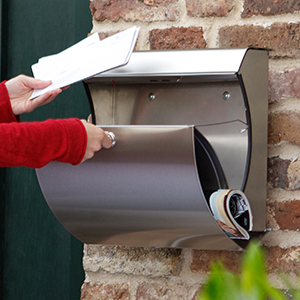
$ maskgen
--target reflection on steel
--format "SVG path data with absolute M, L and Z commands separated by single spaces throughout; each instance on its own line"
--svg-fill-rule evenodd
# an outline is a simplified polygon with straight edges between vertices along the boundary
M 62 224 L 73 234 L 83 242 L 109 244 L 163 247 L 184 247 L 206 249 L 240 249 L 238 245 L 224 234 L 213 218 L 207 203 L 210 194 L 220 188 L 240 189 L 246 194 L 253 212 L 253 231 L 265 231 L 267 135 L 268 50 L 250 49 L 217 49 L 134 52 L 128 65 L 98 75 L 84 82 L 89 96 L 94 123 L 115 134 L 116 145 L 110 150 L 102 150 L 92 159 L 76 167 L 54 162 L 37 171 L 40 184 L 48 204 Z
M 116 146 L 109 150 L 102 150 L 91 160 L 76 167 L 58 163 L 52 163 L 40 170 L 38 174 L 42 189 L 49 205 L 59 220 L 63 221 L 67 229 L 79 239 L 89 243 L 106 243 L 113 244 L 118 243 L 122 240 L 128 244 L 136 245 L 135 238 L 140 246 L 170 246 L 183 247 L 189 245 L 195 247 L 199 244 L 213 245 L 217 235 L 221 240 L 225 236 L 209 212 L 199 180 L 195 166 L 193 128 L 185 126 L 150 126 L 126 126 L 124 127 L 106 127 L 105 130 L 114 132 L 116 137 Z M 229 239 L 225 239 L 230 248 L 235 245 Z M 206 226 L 200 226 L 204 222 Z

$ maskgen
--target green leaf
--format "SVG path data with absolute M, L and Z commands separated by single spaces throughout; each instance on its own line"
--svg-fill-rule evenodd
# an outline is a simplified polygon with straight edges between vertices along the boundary
M 269 282 L 266 267 L 264 252 L 258 242 L 252 240 L 244 253 L 240 274 L 235 274 L 227 270 L 221 262 L 219 262 L 212 264 L 211 270 L 207 281 L 198 296 L 199 300 L 265 300 L 282 300 L 286 299 L 282 293 L 271 286 Z
M 226 270 L 221 262 L 217 262 L 212 265 L 209 277 L 206 284 L 205 284 L 199 297 L 199 299 L 205 300 L 216 299 L 222 300 L 225 299 L 233 299 L 231 300 L 239 299 L 239 281 L 238 277 L 234 274 Z

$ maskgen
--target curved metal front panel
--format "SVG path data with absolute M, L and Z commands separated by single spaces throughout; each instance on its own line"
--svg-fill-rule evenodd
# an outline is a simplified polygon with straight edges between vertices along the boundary
M 162 247 L 166 246 L 211 249 L 240 249 L 237 245 L 226 236 L 216 223 L 209 210 L 199 180 L 195 163 L 193 127 L 183 126 L 110 126 L 103 129 L 116 133 L 116 146 L 108 150 L 103 149 L 95 155 L 93 159 L 77 166 L 54 162 L 37 171 L 39 182 L 45 197 L 51 209 L 62 224 L 76 237 L 86 243 L 95 243 Z

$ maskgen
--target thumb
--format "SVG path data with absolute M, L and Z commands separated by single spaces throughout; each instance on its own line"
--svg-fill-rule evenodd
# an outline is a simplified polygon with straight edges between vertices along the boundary
M 108 149 L 114 146 L 115 144 L 115 137 L 113 133 L 111 132 L 104 131 L 106 132 L 105 133 L 104 137 L 102 141 L 102 144 L 103 148 Z

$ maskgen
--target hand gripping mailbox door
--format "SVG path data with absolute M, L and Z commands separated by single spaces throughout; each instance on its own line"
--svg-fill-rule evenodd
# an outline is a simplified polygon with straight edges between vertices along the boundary
M 204 249 L 240 249 L 239 245 L 225 234 L 214 219 L 208 204 L 209 197 L 214 191 L 225 188 L 242 190 L 247 196 L 253 212 L 253 231 L 265 231 L 267 100 L 267 90 L 268 52 L 262 49 L 207 49 L 203 50 L 134 52 L 128 65 L 96 76 L 85 82 L 90 101 L 94 123 L 116 135 L 116 145 L 112 149 L 99 151 L 93 159 L 77 166 L 54 162 L 37 171 L 38 179 L 47 202 L 59 221 L 76 237 L 86 243 L 112 244 L 157 247 L 184 247 Z

